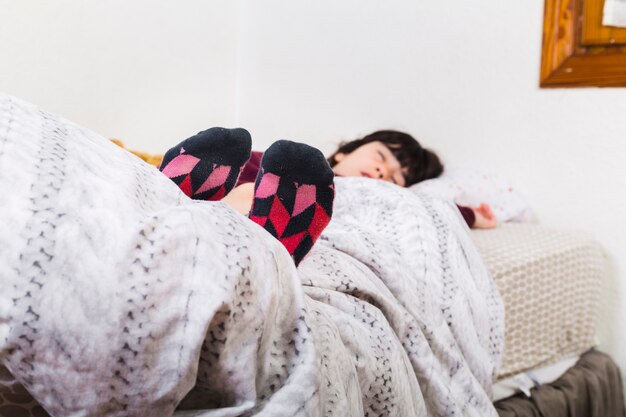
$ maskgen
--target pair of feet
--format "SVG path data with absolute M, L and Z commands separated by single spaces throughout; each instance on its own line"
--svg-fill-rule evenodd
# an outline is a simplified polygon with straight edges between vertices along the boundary
M 263 155 L 254 188 L 254 197 L 248 218 L 261 226 L 281 242 L 289 252 L 297 265 L 309 251 L 330 220 L 334 196 L 333 172 L 320 151 L 307 145 L 285 140 L 280 140 L 271 145 Z M 221 200 L 234 188 L 241 172 L 251 153 L 251 136 L 244 128 L 228 129 L 215 127 L 198 133 L 167 151 L 159 169 L 180 187 L 182 191 L 192 199 L 214 201 Z

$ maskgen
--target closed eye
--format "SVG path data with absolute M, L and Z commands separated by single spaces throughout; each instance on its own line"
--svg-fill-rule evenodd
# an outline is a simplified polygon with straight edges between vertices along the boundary
M 385 156 L 382 151 L 378 150 L 378 153 L 382 161 L 385 161 L 386 160 Z

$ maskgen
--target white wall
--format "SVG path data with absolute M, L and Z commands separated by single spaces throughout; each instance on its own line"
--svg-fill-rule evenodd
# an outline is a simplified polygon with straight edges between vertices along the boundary
M 291 138 L 313 142 L 328 152 L 339 139 L 350 139 L 378 128 L 405 129 L 442 154 L 447 162 L 478 167 L 503 174 L 525 192 L 541 223 L 552 227 L 585 231 L 593 235 L 606 249 L 612 269 L 606 287 L 600 346 L 612 354 L 626 373 L 626 331 L 620 319 L 626 318 L 626 121 L 626 89 L 575 89 L 539 90 L 538 83 L 544 0 L 509 2 L 451 0 L 442 2 L 405 0 L 333 0 L 245 1 L 240 29 L 241 61 L 239 88 L 239 123 L 249 128 L 261 148 L 278 138 Z
M 204 128 L 213 125 L 233 125 L 235 116 L 236 46 L 239 2 L 231 0 L 192 0 L 181 2 L 161 0 L 86 0 L 82 1 L 60 0 L 0 0 L 0 90 L 25 99 L 109 137 L 121 138 L 130 146 L 148 151 L 159 152 Z

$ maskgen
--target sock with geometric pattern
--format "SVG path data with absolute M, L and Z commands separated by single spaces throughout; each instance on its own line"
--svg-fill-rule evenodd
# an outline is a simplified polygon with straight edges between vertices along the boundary
M 271 145 L 263 155 L 259 172 L 255 183 L 254 198 L 249 218 L 263 227 L 283 244 L 291 255 L 297 266 L 313 245 L 331 219 L 335 192 L 334 185 L 334 174 L 327 161 L 319 150 L 307 145 L 285 140 L 280 140 Z
M 247 130 L 241 128 L 229 129 L 218 127 L 213 127 L 197 134 L 185 140 L 166 152 L 159 168 L 165 175 L 178 185 L 181 190 L 192 199 L 201 200 L 219 200 L 229 193 L 235 185 L 241 170 L 250 157 L 251 149 L 251 137 Z

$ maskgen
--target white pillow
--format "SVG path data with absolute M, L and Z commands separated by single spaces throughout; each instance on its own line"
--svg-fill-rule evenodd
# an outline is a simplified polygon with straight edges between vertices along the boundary
M 509 181 L 499 175 L 474 169 L 458 167 L 446 167 L 443 174 L 437 178 L 421 182 L 410 187 L 413 190 L 422 192 L 435 197 L 453 201 L 458 205 L 474 207 L 487 202 L 492 208 L 498 222 L 526 222 L 530 220 L 531 210 L 526 200 L 518 190 L 513 187 Z

